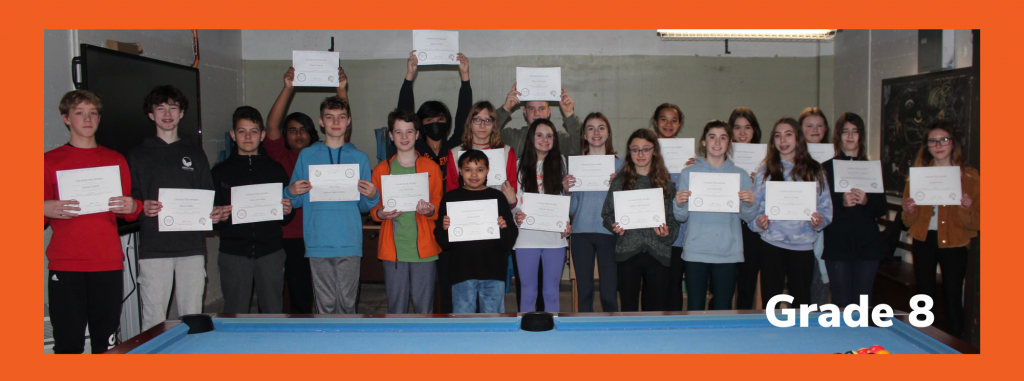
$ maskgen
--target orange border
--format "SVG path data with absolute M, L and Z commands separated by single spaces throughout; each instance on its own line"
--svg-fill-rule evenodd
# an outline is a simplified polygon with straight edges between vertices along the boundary
M 300 377 L 314 379 L 420 377 L 425 374 L 456 375 L 460 378 L 521 378 L 525 375 L 627 379 L 663 377 L 675 379 L 693 375 L 845 378 L 922 376 L 998 378 L 1016 362 L 1009 361 L 1020 329 L 1010 321 L 1021 310 L 1014 294 L 1022 257 L 1007 237 L 1018 208 L 996 204 L 1002 213 L 986 212 L 989 231 L 983 281 L 986 294 L 984 354 L 972 356 L 713 356 L 589 356 L 575 355 L 553 356 L 282 356 L 148 356 L 144 357 L 44 356 L 38 348 L 39 326 L 37 304 L 43 293 L 39 283 L 39 247 L 25 239 L 37 227 L 15 217 L 35 215 L 39 210 L 20 199 L 41 192 L 37 180 L 22 186 L 20 179 L 37 179 L 43 164 L 37 146 L 43 139 L 42 116 L 54 112 L 54 105 L 43 105 L 43 29 L 82 28 L 212 28 L 221 29 L 272 28 L 398 28 L 510 28 L 536 26 L 567 29 L 684 27 L 811 28 L 985 28 L 985 45 L 991 53 L 985 57 L 986 105 L 982 112 L 996 118 L 994 110 L 1017 109 L 1020 57 L 1016 12 L 999 6 L 983 8 L 979 2 L 935 1 L 922 5 L 891 1 L 841 2 L 789 5 L 767 1 L 687 2 L 653 5 L 615 1 L 510 3 L 450 2 L 420 15 L 409 16 L 423 1 L 349 2 L 274 2 L 258 0 L 228 6 L 208 1 L 147 2 L 125 1 L 92 2 L 62 0 L 9 5 L 3 34 L 5 86 L 0 105 L 9 117 L 5 127 L 10 132 L 0 143 L 10 181 L 3 189 L 4 199 L 15 208 L 2 222 L 7 242 L 7 262 L 0 274 L 4 292 L 5 370 L 13 379 L 70 377 L 81 378 L 144 377 L 156 379 L 205 378 L 271 378 Z M 990 176 L 1010 168 L 1011 138 L 986 143 Z M 1008 200 L 1016 176 L 986 193 L 987 200 Z M 993 123 L 988 128 L 1020 129 L 1010 121 L 987 119 L 1011 124 L 1004 127 Z M 516 21 L 524 18 L 550 21 L 546 23 Z M 395 372 L 398 366 L 417 372 Z M 304 16 L 303 5 L 315 10 Z M 27 129 L 30 140 L 19 139 Z

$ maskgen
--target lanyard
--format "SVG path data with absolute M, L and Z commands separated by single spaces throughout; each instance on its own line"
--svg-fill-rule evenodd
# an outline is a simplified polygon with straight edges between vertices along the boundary
M 331 164 L 332 164 L 341 164 L 340 158 L 341 150 L 342 150 L 340 146 L 339 149 L 337 156 L 338 163 L 334 163 L 334 159 L 331 155 L 332 148 L 328 147 L 328 156 Z

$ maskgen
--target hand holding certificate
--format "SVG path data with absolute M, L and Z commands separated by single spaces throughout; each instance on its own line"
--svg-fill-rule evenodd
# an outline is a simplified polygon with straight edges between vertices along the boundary
M 121 180 L 119 166 L 109 166 L 56 171 L 59 196 L 60 200 L 77 201 L 80 209 L 76 214 L 81 215 L 110 211 L 110 198 L 122 196 Z
M 312 51 L 293 51 L 293 61 L 292 65 L 295 69 L 294 86 L 318 87 L 339 87 L 339 70 L 340 52 Z
M 613 203 L 616 221 L 622 229 L 627 230 L 658 227 L 666 223 L 665 212 L 665 206 L 662 188 L 647 189 L 613 192 Z
M 675 138 L 673 139 L 658 139 L 663 159 L 669 173 L 676 174 L 682 171 L 686 166 L 687 161 L 695 157 L 695 151 L 694 149 L 695 139 L 691 138 Z
M 427 173 L 417 173 L 405 175 L 393 175 L 381 176 L 382 194 L 381 201 L 383 205 L 382 207 L 385 212 L 397 211 L 408 212 L 415 212 L 417 205 L 421 200 L 426 201 L 430 201 L 429 190 L 429 177 Z
M 459 63 L 457 56 L 459 52 L 459 33 L 455 31 L 427 30 L 413 30 L 413 49 L 416 50 L 416 54 L 418 61 L 418 65 L 458 65 Z
M 560 233 L 565 232 L 569 221 L 569 210 L 571 197 L 567 196 L 550 195 L 531 193 L 524 193 L 521 210 L 526 216 L 519 228 L 530 230 L 536 230 Z
M 162 232 L 177 231 L 212 231 L 213 223 L 209 218 L 214 208 L 213 206 L 215 191 L 209 190 L 160 188 L 158 192 L 158 201 L 163 205 L 158 215 L 158 231 Z
M 880 161 L 863 161 L 833 160 L 835 192 L 842 193 L 848 192 L 853 189 L 858 189 L 867 193 L 884 193 L 883 186 L 881 165 Z
M 516 67 L 516 77 L 517 89 L 520 93 L 519 100 L 523 102 L 530 101 L 561 101 L 561 67 L 542 68 Z
M 573 183 L 567 191 L 575 192 L 580 191 L 608 191 L 610 183 L 610 177 L 615 171 L 615 159 L 614 155 L 586 155 L 582 156 L 568 156 L 568 174 L 574 177 Z
M 500 233 L 497 221 L 499 216 L 497 199 L 487 200 L 452 202 L 446 202 L 447 214 L 450 220 L 448 231 L 449 242 L 457 242 L 500 239 Z
M 310 202 L 336 201 L 358 201 L 360 196 L 358 188 L 359 180 L 359 168 L 358 164 L 334 164 L 330 165 L 309 165 L 309 180 L 312 187 L 309 192 L 309 198 Z
M 833 144 L 815 143 L 807 143 L 808 152 L 815 161 L 822 163 L 831 159 L 835 156 L 835 147 Z
M 768 181 L 766 184 L 765 213 L 770 220 L 811 221 L 812 214 L 816 212 L 817 204 L 817 182 Z
M 480 150 L 488 157 L 489 165 L 488 179 L 486 184 L 488 187 L 501 186 L 504 181 L 513 179 L 505 179 L 507 159 L 504 149 L 487 149 L 485 150 Z M 456 163 L 465 151 L 459 151 L 455 158 Z
M 231 187 L 231 212 L 233 225 L 239 224 L 283 220 L 282 190 L 283 183 L 270 183 Z
M 693 212 L 708 212 L 739 213 L 740 175 L 735 173 L 714 173 L 692 172 L 689 175 L 689 189 L 691 193 L 688 203 L 688 211 Z
M 733 150 L 731 159 L 735 165 L 743 169 L 749 173 L 755 173 L 767 155 L 767 144 L 737 143 L 733 142 L 732 145 Z
M 939 167 L 910 167 L 910 174 L 909 197 L 912 197 L 917 205 L 961 205 L 962 190 L 960 166 L 941 166 Z

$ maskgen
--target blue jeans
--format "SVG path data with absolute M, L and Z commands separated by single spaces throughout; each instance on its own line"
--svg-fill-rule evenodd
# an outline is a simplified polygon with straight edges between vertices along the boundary
M 453 313 L 476 313 L 479 299 L 479 313 L 500 313 L 504 311 L 504 300 L 505 282 L 498 280 L 467 280 L 452 285 Z

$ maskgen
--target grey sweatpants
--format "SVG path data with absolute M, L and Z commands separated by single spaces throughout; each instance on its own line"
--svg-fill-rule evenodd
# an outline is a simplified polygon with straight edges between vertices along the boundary
M 143 305 L 142 318 L 142 332 L 167 319 L 167 310 L 173 287 L 179 315 L 198 314 L 202 312 L 206 273 L 205 268 L 205 256 L 197 255 L 184 257 L 144 259 L 139 259 L 139 290 Z
M 411 262 L 396 262 L 384 260 L 382 264 L 384 272 L 389 314 L 407 314 L 410 295 L 413 303 L 414 313 L 419 314 L 428 314 L 433 313 L 433 303 L 436 261 L 415 263 Z
M 315 299 L 320 314 L 356 314 L 356 302 L 359 286 L 361 257 L 351 257 L 342 257 L 324 258 L 310 257 L 310 263 Z
M 244 314 L 249 312 L 254 280 L 260 313 L 278 314 L 283 312 L 284 263 L 287 254 L 282 250 L 256 258 L 252 258 L 245 256 L 228 254 L 221 252 L 218 258 L 218 264 L 221 277 L 221 285 L 225 301 L 223 313 Z

